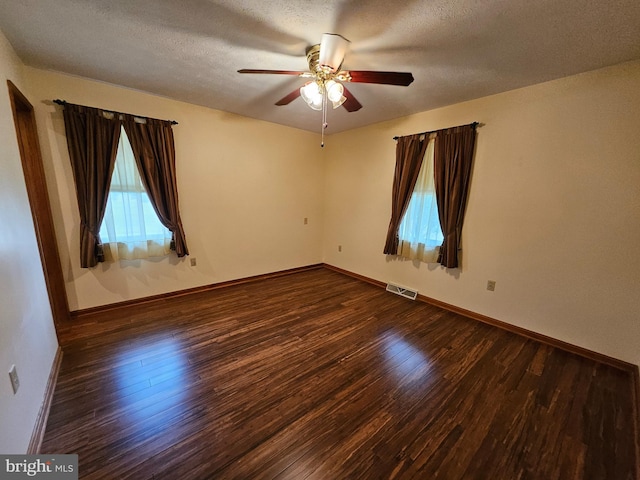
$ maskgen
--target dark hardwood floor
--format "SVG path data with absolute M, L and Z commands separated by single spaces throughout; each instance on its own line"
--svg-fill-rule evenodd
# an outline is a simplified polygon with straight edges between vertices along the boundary
M 397 297 L 377 287 L 323 268 L 81 317 L 61 338 L 64 356 L 41 452 L 79 454 L 81 478 L 86 479 L 467 479 L 634 479 L 636 472 L 633 390 L 631 374 L 437 308 Z

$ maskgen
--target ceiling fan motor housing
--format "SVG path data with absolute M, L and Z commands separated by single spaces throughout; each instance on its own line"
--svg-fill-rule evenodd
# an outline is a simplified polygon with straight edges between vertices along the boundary
M 315 45 L 311 46 L 306 49 L 306 56 L 309 68 L 310 71 L 314 73 L 320 71 L 319 63 L 320 49 L 320 44 Z

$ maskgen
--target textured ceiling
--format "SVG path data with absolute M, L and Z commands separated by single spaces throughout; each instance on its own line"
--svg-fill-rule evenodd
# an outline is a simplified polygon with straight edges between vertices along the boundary
M 86 77 L 250 117 L 313 131 L 320 128 L 320 112 L 311 110 L 300 98 L 287 106 L 276 107 L 273 103 L 305 82 L 297 77 L 266 75 L 239 75 L 236 70 L 243 68 L 306 70 L 305 47 L 319 42 L 323 32 L 338 33 L 352 41 L 342 68 L 356 70 L 412 71 L 416 81 L 408 87 L 351 83 L 349 89 L 365 107 L 352 114 L 341 108 L 329 112 L 328 134 L 594 69 L 640 58 L 640 0 L 410 0 L 336 1 L 281 0 L 266 2 L 254 0 L 0 0 L 0 27 L 22 60 L 28 65 Z

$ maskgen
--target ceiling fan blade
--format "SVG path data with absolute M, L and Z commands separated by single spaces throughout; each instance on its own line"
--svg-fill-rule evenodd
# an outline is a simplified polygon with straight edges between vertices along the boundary
M 389 85 L 408 86 L 414 81 L 413 74 L 406 72 L 394 72 L 372 71 L 349 71 L 350 79 L 351 82 L 364 83 L 387 84 Z
M 357 111 L 363 107 L 360 103 L 347 88 L 343 84 L 344 89 L 343 94 L 346 98 L 345 102 L 341 105 L 349 112 L 353 112 Z
M 278 101 L 275 105 L 280 106 L 288 105 L 290 103 L 301 95 L 300 93 L 300 89 L 298 88 L 293 91 Z
M 237 71 L 238 73 L 247 74 L 271 74 L 290 75 L 294 75 L 299 76 L 307 74 L 309 72 L 299 71 L 277 70 L 272 70 L 250 69 L 242 69 Z
M 320 67 L 329 67 L 332 72 L 337 72 L 341 66 L 345 56 L 350 41 L 340 35 L 336 34 L 324 33 L 322 37 L 320 45 L 320 50 L 318 63 Z

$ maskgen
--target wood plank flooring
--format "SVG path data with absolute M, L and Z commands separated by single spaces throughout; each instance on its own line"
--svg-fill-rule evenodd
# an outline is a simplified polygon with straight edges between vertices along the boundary
M 422 303 L 413 302 L 335 272 L 322 268 L 294 274 L 82 317 L 61 338 L 64 356 L 45 436 L 42 453 L 79 453 L 80 477 L 84 479 L 467 479 L 634 479 L 636 472 L 631 374 Z

